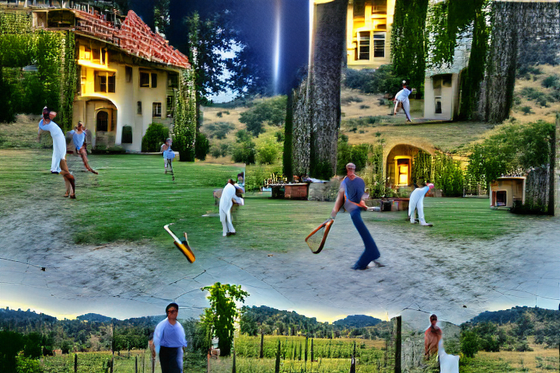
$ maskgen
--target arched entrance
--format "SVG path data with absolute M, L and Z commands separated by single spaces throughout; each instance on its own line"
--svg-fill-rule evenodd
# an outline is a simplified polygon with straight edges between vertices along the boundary
M 108 125 L 109 123 L 109 116 L 107 111 L 105 110 L 101 110 L 97 112 L 96 121 L 96 132 L 107 132 L 109 127 Z
M 387 184 L 394 189 L 410 187 L 413 183 L 412 174 L 415 156 L 423 149 L 409 144 L 398 144 L 391 149 L 386 159 L 386 170 Z

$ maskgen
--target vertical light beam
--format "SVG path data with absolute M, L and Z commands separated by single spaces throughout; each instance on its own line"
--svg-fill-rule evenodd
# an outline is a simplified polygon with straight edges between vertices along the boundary
M 280 0 L 276 0 L 276 18 L 275 41 L 274 45 L 275 45 L 273 69 L 273 93 L 278 95 L 279 91 L 279 86 L 280 64 L 281 42 L 281 6 Z

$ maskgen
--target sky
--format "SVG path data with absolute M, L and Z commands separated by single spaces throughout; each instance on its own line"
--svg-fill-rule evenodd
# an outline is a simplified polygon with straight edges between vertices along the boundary
M 275 93 L 282 94 L 287 92 L 298 70 L 307 64 L 308 56 L 308 48 L 309 6 L 307 0 L 237 0 L 233 1 L 217 0 L 170 0 L 170 8 L 171 24 L 166 36 L 172 46 L 183 50 L 186 37 L 186 29 L 183 22 L 184 18 L 197 10 L 203 18 L 217 11 L 223 11 L 225 5 L 233 11 L 233 25 L 245 35 L 248 44 L 258 51 L 258 64 L 268 70 L 273 76 L 276 45 L 276 29 L 279 24 L 280 33 L 279 48 L 278 87 Z M 130 7 L 149 25 L 153 25 L 153 0 L 130 0 Z

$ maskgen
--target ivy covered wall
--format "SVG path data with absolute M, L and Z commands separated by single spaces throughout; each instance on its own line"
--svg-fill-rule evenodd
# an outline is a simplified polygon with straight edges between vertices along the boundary
M 73 101 L 77 84 L 74 35 L 68 31 L 52 32 L 32 29 L 30 12 L 0 12 L 0 122 L 12 122 L 16 113 L 30 113 L 39 114 L 44 106 L 49 106 L 59 113 L 56 121 L 65 131 L 71 128 Z M 38 71 L 23 71 L 24 66 L 34 65 Z
M 391 58 L 394 72 L 396 76 L 408 77 L 411 86 L 417 88 L 422 93 L 421 87 L 423 86 L 425 73 L 426 47 L 426 37 L 425 33 L 427 12 L 428 8 L 428 0 L 397 0 L 395 6 L 395 13 L 392 27 L 391 42 Z
M 196 96 L 195 77 L 193 69 L 185 69 L 181 71 L 179 78 L 180 80 L 180 85 L 175 95 L 175 110 L 173 132 L 175 148 L 179 151 L 181 161 L 195 161 L 195 148 L 197 124 L 196 115 Z

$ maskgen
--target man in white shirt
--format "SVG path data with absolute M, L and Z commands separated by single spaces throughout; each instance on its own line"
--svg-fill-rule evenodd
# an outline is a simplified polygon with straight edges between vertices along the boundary
M 395 104 L 394 111 L 393 115 L 396 115 L 398 109 L 400 103 L 407 118 L 407 122 L 411 122 L 410 111 L 410 104 L 408 98 L 410 94 L 414 89 L 409 89 L 405 81 L 403 81 L 403 85 L 401 90 L 396 94 L 394 100 Z
M 183 326 L 177 320 L 179 306 L 175 303 L 171 303 L 166 308 L 167 318 L 158 324 L 154 332 L 153 343 L 155 348 L 152 351 L 152 357 L 155 357 L 156 353 L 159 354 L 160 363 L 162 369 L 162 373 L 183 373 L 183 348 L 187 348 L 187 343 Z

